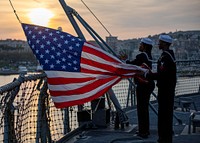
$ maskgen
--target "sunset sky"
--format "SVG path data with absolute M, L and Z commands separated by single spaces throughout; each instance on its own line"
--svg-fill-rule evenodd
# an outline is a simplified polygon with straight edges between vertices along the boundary
M 118 39 L 125 40 L 123 39 L 128 39 L 144 37 L 151 35 L 158 34 L 164 32 L 170 32 L 192 30 L 200 30 L 200 0 L 131 0 L 83 0 L 109 31 L 113 36 L 118 36 Z M 57 29 L 58 27 L 62 27 L 63 31 L 67 32 L 76 36 L 77 36 L 73 29 L 60 4 L 58 0 L 31 0 L 27 1 L 23 0 L 11 0 L 20 19 L 24 23 L 33 23 L 33 15 L 31 18 L 30 13 L 34 11 L 35 8 L 41 8 L 49 11 L 40 12 L 42 14 L 37 15 L 38 19 L 40 22 L 46 18 L 48 18 L 49 22 L 46 26 Z M 0 0 L 0 39 L 5 39 L 9 38 L 14 39 L 20 39 L 24 40 L 26 39 L 20 24 L 17 19 L 9 2 L 9 0 Z M 80 0 L 64 0 L 68 5 L 76 10 L 101 37 L 105 40 L 105 36 L 110 36 L 103 28 L 100 24 L 83 4 Z M 91 40 L 92 39 L 86 31 L 82 29 L 87 40 Z M 47 12 L 46 16 L 41 15 L 46 12 Z

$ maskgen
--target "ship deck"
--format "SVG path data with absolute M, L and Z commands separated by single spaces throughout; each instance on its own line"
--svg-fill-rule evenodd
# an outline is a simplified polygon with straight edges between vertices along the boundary
M 129 125 L 124 127 L 124 129 L 118 128 L 120 129 L 114 129 L 114 126 L 111 124 L 109 125 L 105 128 L 90 128 L 82 130 L 72 138 L 63 142 L 72 143 L 142 143 L 140 142 L 147 143 L 156 143 L 157 141 L 157 116 L 155 112 L 150 108 L 150 134 L 149 138 L 145 139 L 140 138 L 134 135 L 137 129 L 137 112 L 136 108 L 132 108 L 125 112 L 129 118 Z M 173 130 L 174 129 L 173 143 L 199 143 L 200 139 L 200 129 L 198 126 L 196 129 L 196 133 L 193 133 L 191 128 L 191 132 L 189 135 L 188 131 L 189 119 L 192 112 L 194 112 L 200 111 L 200 93 L 199 93 L 191 95 L 186 95 L 193 100 L 196 107 L 197 111 L 195 109 L 192 103 L 188 111 L 184 110 L 183 112 L 182 109 L 179 105 L 174 111 L 175 116 L 181 119 L 182 123 L 178 122 L 178 121 L 175 117 L 174 120 Z M 157 103 L 152 103 L 152 104 L 156 109 L 157 107 Z

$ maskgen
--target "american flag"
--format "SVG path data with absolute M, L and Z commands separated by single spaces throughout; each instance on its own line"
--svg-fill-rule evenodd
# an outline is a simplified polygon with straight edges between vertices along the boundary
M 119 82 L 122 78 L 126 78 L 135 76 L 135 75 L 144 73 L 146 70 L 137 66 L 125 64 L 119 60 L 119 59 L 105 51 L 79 38 L 58 30 L 40 26 L 21 23 L 26 36 L 29 45 L 44 71 L 47 75 L 48 86 L 51 97 L 54 103 L 57 108 L 62 108 L 82 104 L 90 101 L 101 96 L 111 88 L 115 84 Z

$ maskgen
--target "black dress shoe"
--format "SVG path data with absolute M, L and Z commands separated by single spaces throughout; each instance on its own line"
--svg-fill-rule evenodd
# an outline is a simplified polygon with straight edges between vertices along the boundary
M 145 135 L 150 135 L 150 134 L 149 130 L 146 134 L 145 132 Z M 139 131 L 136 131 L 135 134 L 138 134 L 136 135 L 140 134 Z M 142 133 L 141 132 L 141 134 L 142 134 Z
M 137 136 L 143 138 L 143 139 L 147 139 L 148 137 L 148 135 L 146 134 L 137 134 Z
M 139 131 L 136 131 L 135 134 L 139 134 Z

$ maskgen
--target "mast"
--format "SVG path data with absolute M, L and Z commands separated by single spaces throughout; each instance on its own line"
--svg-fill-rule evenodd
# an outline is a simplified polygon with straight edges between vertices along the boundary
M 75 13 L 76 13 L 76 11 L 70 7 L 68 6 L 67 5 L 64 0 L 59 0 L 59 1 L 65 12 L 69 20 L 74 28 L 76 32 L 80 38 L 85 40 L 85 38 L 77 23 L 74 18 L 72 14 Z

